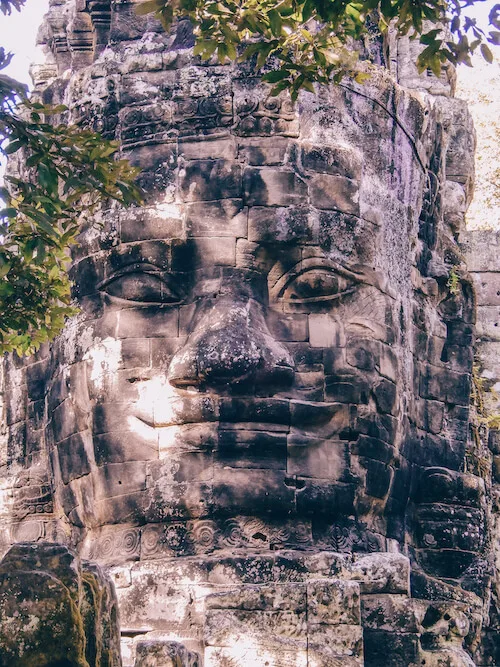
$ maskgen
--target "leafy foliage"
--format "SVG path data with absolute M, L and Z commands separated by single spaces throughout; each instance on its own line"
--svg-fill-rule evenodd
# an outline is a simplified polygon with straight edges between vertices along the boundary
M 425 47 L 418 57 L 417 65 L 420 73 L 429 67 L 438 77 L 444 62 L 470 64 L 470 55 L 479 47 L 484 58 L 491 62 L 493 56 L 486 42 L 500 44 L 500 31 L 492 30 L 487 34 L 477 25 L 476 20 L 463 16 L 460 0 L 451 0 L 450 4 L 441 0 L 366 0 L 350 2 L 346 0 L 225 0 L 207 2 L 201 0 L 147 0 L 136 7 L 139 14 L 154 13 L 167 30 L 177 18 L 190 18 L 197 38 L 195 53 L 207 60 L 215 54 L 221 63 L 227 59 L 245 61 L 255 56 L 260 68 L 271 55 L 277 59 L 278 67 L 264 75 L 264 80 L 274 84 L 274 95 L 287 88 L 295 99 L 300 89 L 312 90 L 315 82 L 339 81 L 347 74 L 360 81 L 367 76 L 357 67 L 361 42 L 371 39 L 371 31 L 374 25 L 385 35 L 391 26 L 400 34 L 418 38 Z M 489 20 L 492 27 L 500 29 L 500 5 L 495 5 L 490 12 Z M 469 6 L 482 0 L 465 0 L 464 5 Z
M 13 8 L 20 12 L 22 6 L 24 6 L 26 0 L 0 0 L 0 11 L 5 15 L 11 14 Z
M 0 190 L 0 197 L 4 206 L 0 213 L 0 352 L 30 353 L 61 331 L 65 318 L 77 312 L 71 302 L 70 283 L 67 271 L 71 247 L 76 243 L 82 220 L 91 215 L 103 201 L 111 198 L 125 204 L 141 201 L 141 194 L 133 182 L 138 172 L 127 161 L 114 159 L 119 143 L 105 140 L 99 134 L 53 121 L 67 110 L 64 106 L 50 107 L 28 101 L 25 86 L 0 73 L 0 155 L 11 156 L 13 165 Z M 9 13 L 11 6 L 18 10 L 25 0 L 0 0 L 2 13 Z M 0 70 L 8 64 L 10 57 L 0 47 Z M 17 161 L 20 173 L 16 173 L 14 166 Z

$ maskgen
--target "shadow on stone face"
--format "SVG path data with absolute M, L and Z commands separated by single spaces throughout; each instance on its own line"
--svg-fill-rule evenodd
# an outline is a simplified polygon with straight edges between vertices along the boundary
M 20 543 L 11 547 L 0 564 L 0 667 L 121 667 L 116 599 L 113 586 L 98 566 L 82 561 L 63 545 L 49 543 L 31 544 Z

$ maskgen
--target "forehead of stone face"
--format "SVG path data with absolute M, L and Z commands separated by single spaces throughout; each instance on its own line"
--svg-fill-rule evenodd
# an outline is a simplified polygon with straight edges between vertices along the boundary
M 120 140 L 124 155 L 142 170 L 138 181 L 146 194 L 143 207 L 102 212 L 103 229 L 90 229 L 83 235 L 79 258 L 92 257 L 92 270 L 98 283 L 126 263 L 149 263 L 169 271 L 188 271 L 193 267 L 220 265 L 244 266 L 250 255 L 252 267 L 261 248 L 288 255 L 293 261 L 296 249 L 307 254 L 314 253 L 345 265 L 366 265 L 388 275 L 391 282 L 401 283 L 408 274 L 409 245 L 424 174 L 416 144 L 423 156 L 429 147 L 424 106 L 412 96 L 397 95 L 392 82 L 377 79 L 364 86 L 324 88 L 316 95 L 304 93 L 295 105 L 285 93 L 275 98 L 254 73 L 228 66 L 202 65 L 184 51 L 171 50 L 164 61 L 166 37 L 156 33 L 131 46 L 119 40 L 108 49 L 116 56 L 87 69 L 73 83 L 74 113 L 106 124 L 105 130 Z

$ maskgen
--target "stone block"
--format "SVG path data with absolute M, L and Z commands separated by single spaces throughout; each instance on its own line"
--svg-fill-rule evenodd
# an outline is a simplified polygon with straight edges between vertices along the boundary
M 262 243 L 271 243 L 312 242 L 317 233 L 315 229 L 315 217 L 307 206 L 271 207 L 252 206 L 249 210 L 248 229 L 248 241 Z
M 499 341 L 500 339 L 500 306 L 479 306 L 477 312 L 477 324 L 476 328 L 477 334 L 480 340 L 484 340 L 488 342 Z
M 140 367 L 145 368 L 149 367 L 151 363 L 151 341 L 147 339 L 131 338 L 133 339 L 123 339 L 121 345 L 121 367 L 125 369 L 136 368 Z
M 248 139 L 244 141 L 240 141 L 238 150 L 239 155 L 243 156 L 248 164 L 253 166 L 276 165 L 281 166 L 285 160 L 287 149 L 290 143 L 289 139 L 275 136 L 272 140 L 263 142 L 262 139 Z
M 334 209 L 349 214 L 359 216 L 359 187 L 357 182 L 346 177 L 326 174 L 313 175 L 310 180 L 309 190 L 312 204 L 319 209 Z
M 250 468 L 257 468 L 285 470 L 287 463 L 287 439 L 285 433 L 268 433 L 261 431 L 234 429 L 232 430 L 221 430 L 218 434 L 218 442 L 216 446 L 215 459 L 217 467 Z
M 318 517 L 322 516 L 326 517 L 348 516 L 354 513 L 354 504 L 355 486 L 352 484 L 313 479 L 298 479 L 297 484 L 301 492 L 297 494 L 297 511 L 302 514 Z
M 104 404 L 97 403 L 94 408 L 93 413 L 93 433 L 99 435 L 114 431 L 121 431 L 125 426 L 123 418 L 123 414 L 128 404 L 122 403 L 109 402 Z M 129 404 L 130 410 L 133 407 Z
M 219 160 L 198 160 L 186 163 L 179 175 L 180 192 L 184 202 L 207 201 L 241 197 L 241 166 L 230 161 L 221 159 Z
M 324 390 L 325 386 L 324 373 L 320 370 L 302 370 L 304 371 L 294 373 L 294 384 L 297 389 L 307 400 L 316 401 L 322 401 L 324 398 Z M 313 397 L 313 394 L 318 397 Z
M 361 465 L 366 471 L 365 487 L 367 495 L 374 498 L 385 499 L 391 486 L 394 472 L 391 466 L 373 459 L 360 457 L 359 461 Z
M 293 171 L 281 171 L 274 168 L 245 168 L 243 176 L 245 203 L 251 206 L 287 206 L 304 204 L 307 200 L 307 187 L 304 181 Z
M 209 594 L 205 599 L 206 609 L 236 609 L 250 611 L 292 611 L 296 613 L 302 613 L 306 611 L 307 594 L 306 596 L 306 584 L 293 583 L 289 584 L 276 584 L 245 585 L 224 592 Z
M 337 435 L 349 424 L 349 411 L 348 406 L 338 403 L 329 403 L 291 400 L 290 404 L 292 429 L 291 434 L 296 433 L 299 435 L 305 431 L 309 436 L 313 436 L 327 438 Z
M 190 651 L 181 643 L 174 641 L 148 640 L 137 641 L 136 650 L 136 655 L 134 667 L 160 667 L 196 667 L 199 663 L 199 655 Z
M 18 422 L 24 421 L 26 418 L 28 397 L 26 385 L 17 385 L 9 398 L 10 400 L 4 403 L 5 407 L 5 414 L 7 426 L 10 426 Z M 58 404 L 59 402 L 59 397 L 51 393 L 54 401 Z M 37 403 L 38 404 L 44 405 L 45 401 L 44 399 L 40 399 Z
M 291 434 L 288 439 L 288 455 L 286 461 L 287 475 L 296 476 L 329 479 L 341 479 L 345 477 L 348 468 L 347 459 L 346 443 L 329 439 L 310 438 L 295 434 Z
M 210 482 L 213 477 L 213 457 L 212 452 L 187 451 L 182 453 L 177 452 L 167 459 L 160 461 L 149 461 L 147 466 L 149 479 L 147 484 L 156 485 L 166 485 L 170 483 L 176 484 L 196 482 Z
M 288 343 L 287 347 L 290 351 L 293 357 L 295 367 L 298 372 L 319 371 L 323 371 L 323 350 L 320 348 L 312 348 L 308 343 Z
M 270 309 L 268 314 L 267 321 L 268 326 L 271 333 L 276 340 L 290 342 L 300 342 L 307 341 L 308 337 L 308 316 L 303 314 L 289 315 L 282 314 Z
M 143 496 L 141 502 L 147 504 L 140 507 L 147 523 L 163 522 L 168 520 L 195 519 L 206 517 L 213 509 L 214 502 L 213 495 L 212 481 L 204 482 L 193 481 L 176 483 L 177 482 L 167 483 L 160 478 Z
M 179 567 L 175 566 L 174 579 L 167 580 L 167 573 L 169 568 L 160 563 L 158 568 L 153 568 L 155 575 L 153 587 L 148 579 L 144 573 L 148 571 L 141 562 L 141 569 L 137 571 L 132 570 L 132 586 L 117 590 L 120 607 L 120 619 L 122 626 L 140 634 L 152 631 L 163 632 L 177 637 L 190 636 L 196 639 L 201 638 L 202 632 L 201 625 L 202 619 L 196 609 L 192 595 L 194 589 L 176 584 L 175 579 L 179 572 Z
M 351 179 L 360 179 L 362 164 L 360 154 L 351 146 L 346 145 L 326 146 L 303 144 L 301 150 L 301 154 L 302 164 L 305 169 L 317 173 L 322 173 L 345 177 Z
M 290 402 L 286 400 L 271 398 L 260 398 L 249 400 L 236 398 L 222 397 L 220 404 L 220 420 L 223 422 L 249 422 L 290 425 Z
M 186 228 L 188 236 L 197 237 L 245 237 L 247 234 L 247 211 L 242 204 L 242 200 L 238 199 L 225 199 L 214 202 L 199 202 L 187 205 L 186 210 Z
M 319 244 L 322 249 L 333 256 L 345 259 L 352 263 L 357 262 L 365 264 L 371 263 L 377 250 L 377 237 L 379 232 L 376 226 L 366 220 L 354 215 L 345 213 L 340 210 L 320 210 L 318 215 L 319 223 Z
M 245 667 L 265 665 L 267 667 L 308 667 L 308 652 L 305 650 L 295 650 L 287 651 L 282 648 L 277 649 L 263 648 L 249 648 L 243 645 L 239 645 L 232 647 L 215 647 L 209 646 L 205 648 L 204 657 L 204 667 L 223 667 L 226 665 L 233 667 Z
M 447 369 L 442 369 L 434 366 L 425 368 L 425 375 L 421 375 L 420 386 L 420 395 L 424 398 L 442 401 L 457 405 L 468 405 L 470 394 L 470 375 L 467 373 L 457 373 Z
M 216 237 L 206 238 L 200 237 L 195 240 L 191 240 L 193 247 L 192 257 L 196 259 L 190 263 L 184 262 L 178 264 L 178 270 L 183 271 L 187 271 L 198 266 L 203 266 L 203 268 L 214 266 L 235 266 L 236 262 L 236 238 L 233 236 Z
M 260 649 L 307 650 L 307 622 L 305 612 L 298 613 L 290 610 L 278 611 L 265 611 L 255 610 L 251 611 L 231 609 L 208 609 L 206 615 L 204 639 L 207 646 L 230 647 L 238 645 L 242 647 Z
M 154 338 L 150 340 L 151 348 L 151 366 L 154 368 L 167 368 L 175 352 L 185 344 L 186 339 L 186 335 L 182 335 L 177 338 Z
M 95 257 L 86 257 L 71 267 L 69 274 L 73 282 L 72 295 L 76 298 L 80 299 L 85 296 L 94 294 L 97 290 L 97 286 L 104 278 L 104 265 Z
M 131 493 L 144 490 L 146 487 L 146 462 L 131 461 L 123 463 L 107 464 L 99 468 L 94 475 L 96 497 L 98 500 Z
M 212 584 L 228 586 L 246 584 L 274 584 L 277 579 L 275 569 L 275 559 L 273 555 L 262 555 L 259 554 L 236 557 L 228 557 L 218 558 L 208 564 L 208 581 Z
M 342 375 L 326 376 L 325 389 L 325 396 L 332 401 L 336 401 L 340 403 L 365 404 L 369 403 L 370 386 L 366 378 L 362 374 Z
M 47 391 L 47 378 L 49 369 L 47 362 L 42 361 L 29 365 L 26 369 L 26 380 L 27 388 L 30 400 L 35 401 L 43 398 Z
M 67 438 L 80 430 L 78 426 L 83 426 L 83 424 L 79 424 L 73 404 L 70 399 L 66 399 L 53 411 L 52 418 L 52 429 L 54 440 L 57 443 L 67 439 Z
M 89 473 L 91 469 L 90 465 L 90 461 L 93 457 L 92 437 L 90 431 L 84 431 L 70 436 L 66 439 L 59 442 L 57 446 L 59 455 L 59 461 L 62 479 L 64 484 Z
M 357 415 L 354 425 L 354 430 L 364 435 L 384 441 L 385 443 L 389 443 L 393 441 L 399 425 L 397 419 L 389 415 L 373 414 L 361 415 Z M 362 454 L 368 457 L 369 454 Z
M 308 623 L 308 653 L 313 655 L 312 664 L 328 666 L 338 664 L 338 658 L 356 659 L 361 660 L 363 655 L 363 628 L 359 625 L 333 625 Z M 318 662 L 320 655 L 324 661 L 322 663 Z
M 307 663 L 308 667 L 365 667 L 363 656 L 358 656 L 358 657 L 342 655 L 338 656 L 331 655 L 327 647 L 323 646 L 316 649 L 310 648 L 307 654 L 308 661 Z
M 361 599 L 361 608 L 362 624 L 364 629 L 373 630 L 382 630 L 386 632 L 403 633 L 418 633 L 420 630 L 420 624 L 418 616 L 418 611 L 413 600 L 405 595 L 384 594 L 386 595 L 363 595 Z
M 213 484 L 214 502 L 216 510 L 225 512 L 229 510 L 238 513 L 258 513 L 262 512 L 285 513 L 292 513 L 295 503 L 295 497 L 294 490 L 285 485 L 285 471 L 268 469 L 246 469 L 226 467 L 222 469 L 215 469 Z
M 177 307 L 170 307 L 159 309 L 157 305 L 138 308 L 127 308 L 120 311 L 118 315 L 117 338 L 152 338 L 156 337 L 175 338 L 178 336 L 179 328 L 179 311 Z
M 386 379 L 381 379 L 372 390 L 376 405 L 378 410 L 383 413 L 393 414 L 394 415 L 397 408 L 397 402 L 396 404 L 397 394 L 396 384 Z
M 339 323 L 331 318 L 328 314 L 311 314 L 309 317 L 309 342 L 312 347 L 320 347 L 327 348 L 344 347 L 343 342 L 343 333 Z
M 154 459 L 158 458 L 159 452 L 157 437 L 153 442 L 140 438 L 133 429 L 125 430 L 126 425 L 122 423 L 120 427 L 124 430 L 115 430 L 101 434 L 94 434 L 93 439 L 93 447 L 96 464 L 100 466 L 106 463 L 119 463 L 129 461 L 141 461 Z
M 392 631 L 386 632 L 378 630 L 365 630 L 364 635 L 364 654 L 366 667 L 400 667 L 403 665 L 418 664 L 419 660 L 419 635 L 414 633 L 396 633 Z
M 307 615 L 309 632 L 312 630 L 311 626 L 317 624 L 336 626 L 340 624 L 352 625 L 356 626 L 360 624 L 360 588 L 357 582 L 337 580 L 317 580 L 308 582 L 307 587 Z
M 356 556 L 351 569 L 351 579 L 360 583 L 360 590 L 362 594 L 388 593 L 410 595 L 410 565 L 409 560 L 405 555 L 394 553 L 375 553 L 368 555 Z
M 440 402 L 431 400 L 426 400 L 422 401 L 419 401 L 418 406 L 421 427 L 426 430 L 434 434 L 439 434 L 443 428 L 444 420 L 444 404 Z
M 236 156 L 237 150 L 237 145 L 235 140 L 230 137 L 226 138 L 212 139 L 208 137 L 203 141 L 193 141 L 187 138 L 180 138 L 178 146 L 179 156 L 187 160 L 211 160 L 218 159 L 231 160 Z
M 361 434 L 357 439 L 355 444 L 351 449 L 352 452 L 362 457 L 373 459 L 384 463 L 388 463 L 392 461 L 396 453 L 395 447 L 386 442 L 382 439 Z
M 465 444 L 463 440 L 452 439 L 448 436 L 444 437 L 423 432 L 418 432 L 415 441 L 415 447 L 412 454 L 412 459 L 414 463 L 424 467 L 444 467 L 453 470 L 457 470 L 462 464 L 465 453 Z
M 500 306 L 500 273 L 491 272 L 493 265 L 488 272 L 480 272 L 472 274 L 474 285 L 476 292 L 477 303 L 479 307 L 484 306 Z
M 147 208 L 132 208 L 128 209 L 121 214 L 120 223 L 120 239 L 122 243 L 126 243 L 144 240 L 179 238 L 183 236 L 184 232 L 184 217 L 182 209 L 178 206 L 173 204 L 159 204 L 155 207 Z
M 379 342 L 366 339 L 350 339 L 346 351 L 346 359 L 348 364 L 354 367 L 364 371 L 370 372 L 374 370 L 376 366 L 379 366 L 380 348 L 381 346 Z
M 59 664 L 90 665 L 105 664 L 111 667 L 119 667 L 121 663 L 116 599 L 111 583 L 98 566 L 82 562 L 62 544 L 17 544 L 9 550 L 0 564 L 0 638 L 1 652 L 0 661 L 2 665 L 40 665 Z

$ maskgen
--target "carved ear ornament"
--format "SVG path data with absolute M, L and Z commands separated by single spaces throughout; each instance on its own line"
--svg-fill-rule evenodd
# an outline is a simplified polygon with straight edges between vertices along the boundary
M 96 286 L 98 290 L 104 292 L 115 301 L 135 306 L 168 305 L 177 305 L 183 300 L 184 296 L 180 287 L 170 275 L 151 264 L 141 263 L 135 263 L 121 268 Z

